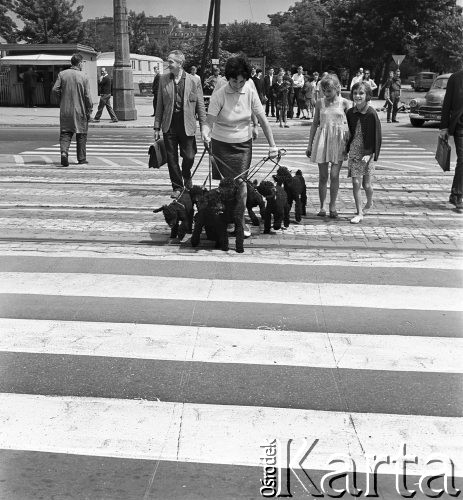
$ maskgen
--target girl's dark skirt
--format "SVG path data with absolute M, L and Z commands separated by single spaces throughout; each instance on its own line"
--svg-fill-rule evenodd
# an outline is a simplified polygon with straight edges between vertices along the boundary
M 250 168 L 252 156 L 252 139 L 242 143 L 229 143 L 211 139 L 211 150 L 217 167 L 222 177 L 237 177 Z M 240 177 L 247 178 L 247 172 Z

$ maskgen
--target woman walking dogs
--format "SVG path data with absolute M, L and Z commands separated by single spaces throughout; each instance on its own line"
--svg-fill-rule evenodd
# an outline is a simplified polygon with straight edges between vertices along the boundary
M 212 94 L 208 110 L 206 124 L 203 128 L 204 134 L 209 141 L 209 133 L 211 138 L 211 150 L 220 171 L 224 177 L 231 177 L 238 178 L 239 185 L 238 190 L 237 211 L 240 220 L 235 229 L 238 236 L 238 231 L 244 231 L 244 237 L 250 236 L 250 229 L 245 225 L 244 216 L 247 194 L 246 173 L 250 166 L 252 157 L 252 140 L 255 135 L 252 114 L 256 117 L 260 124 L 270 146 L 269 157 L 276 157 L 278 152 L 269 123 L 266 118 L 264 109 L 256 91 L 246 84 L 251 75 L 251 68 L 244 58 L 237 57 L 228 58 L 225 68 L 225 76 L 228 83 L 217 90 Z

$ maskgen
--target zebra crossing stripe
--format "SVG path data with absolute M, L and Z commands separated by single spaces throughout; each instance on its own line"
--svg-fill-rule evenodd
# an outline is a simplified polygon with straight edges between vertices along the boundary
M 0 277 L 0 288 L 12 294 L 36 294 L 66 296 L 82 296 L 202 301 L 211 302 L 223 302 L 310 305 L 338 307 L 379 308 L 388 309 L 438 311 L 460 311 L 463 303 L 463 290 L 459 288 L 419 287 L 384 285 L 331 283 L 286 283 L 282 294 L 281 282 L 263 281 L 199 279 L 181 278 L 176 277 L 107 275 L 76 273 L 33 273 L 1 272 Z
M 0 448 L 7 450 L 23 450 L 106 457 L 253 466 L 261 466 L 262 446 L 277 438 L 283 441 L 305 437 L 312 441 L 318 439 L 318 446 L 304 467 L 308 469 L 327 469 L 332 455 L 341 453 L 351 457 L 356 463 L 358 472 L 369 472 L 368 456 L 388 456 L 400 454 L 404 443 L 422 460 L 416 464 L 410 463 L 406 470 L 411 474 L 422 474 L 423 460 L 433 453 L 439 452 L 454 460 L 456 477 L 463 475 L 463 450 L 455 436 L 463 436 L 463 419 L 446 417 L 335 412 L 267 407 L 256 407 L 77 397 L 53 397 L 37 395 L 1 393 L 0 398 Z M 390 463 L 379 469 L 381 474 L 395 474 L 396 464 Z
M 15 319 L 0 319 L 0 352 L 43 353 L 65 355 L 95 356 L 212 363 L 232 363 L 261 365 L 315 367 L 348 369 L 453 373 L 463 373 L 463 338 L 444 338 L 368 335 L 313 332 L 277 331 L 248 329 L 216 328 L 155 324 L 144 325 L 117 323 Z

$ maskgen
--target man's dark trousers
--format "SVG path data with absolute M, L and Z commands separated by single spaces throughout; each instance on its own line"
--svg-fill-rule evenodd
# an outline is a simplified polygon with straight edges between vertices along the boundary
M 76 140 L 77 160 L 80 161 L 86 160 L 86 151 L 87 137 L 87 133 L 76 133 Z M 61 156 L 64 152 L 68 156 L 69 149 L 74 132 L 70 131 L 66 131 L 60 130 L 60 146 Z
M 163 134 L 164 141 L 170 178 L 173 189 L 183 188 L 185 182 L 191 178 L 191 169 L 194 163 L 194 160 L 197 149 L 195 136 L 187 136 L 185 130 L 183 112 L 174 112 L 169 130 Z M 180 170 L 179 161 L 179 148 L 182 159 L 182 165 Z
M 35 87 L 33 87 L 29 85 L 24 85 L 24 97 L 25 107 L 33 107 L 34 105 L 35 91 Z
M 267 96 L 268 101 L 267 99 L 265 110 L 266 116 L 268 116 L 270 109 L 272 117 L 276 116 L 275 115 L 275 99 L 272 93 L 270 92 Z
M 106 107 L 107 110 L 110 116 L 111 120 L 116 121 L 117 121 L 117 117 L 114 112 L 113 109 L 110 104 L 111 94 L 101 94 L 97 112 L 94 118 L 95 120 L 99 120 L 105 107 Z
M 454 138 L 456 154 L 457 158 L 453 181 L 451 190 L 451 194 L 455 196 L 457 200 L 461 201 L 463 193 L 463 126 L 457 126 L 454 133 Z

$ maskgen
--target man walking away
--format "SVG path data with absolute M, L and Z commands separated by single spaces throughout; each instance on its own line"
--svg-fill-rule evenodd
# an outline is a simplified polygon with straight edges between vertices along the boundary
M 34 71 L 32 67 L 29 67 L 27 71 L 23 75 L 23 79 L 24 99 L 25 107 L 35 107 L 35 91 L 37 86 L 38 74 Z
M 158 96 L 154 124 L 154 139 L 158 141 L 162 129 L 165 145 L 170 178 L 174 192 L 172 196 L 177 197 L 183 188 L 188 188 L 192 187 L 191 170 L 197 150 L 195 136 L 197 114 L 201 131 L 202 131 L 206 118 L 203 94 L 200 82 L 191 75 L 186 73 L 183 68 L 185 57 L 181 51 L 175 50 L 169 54 L 167 61 L 169 71 L 160 77 Z M 183 160 L 181 170 L 179 164 L 179 151 Z M 207 137 L 202 133 L 204 141 Z
M 447 86 L 443 104 L 440 131 L 440 136 L 447 141 L 449 134 L 454 136 L 455 147 L 457 159 L 449 202 L 454 205 L 460 211 L 463 207 L 462 199 L 463 191 L 463 69 L 450 76 Z
M 299 118 L 301 113 L 301 92 L 304 85 L 303 67 L 299 66 L 296 73 L 292 76 L 294 92 L 292 102 L 288 104 L 293 111 L 295 104 L 297 107 L 297 118 Z
M 153 114 L 150 116 L 154 117 L 156 113 L 157 97 L 157 95 L 159 87 L 159 82 L 160 76 L 158 68 L 154 67 L 154 76 L 152 84 L 153 102 Z
M 106 108 L 111 118 L 111 122 L 119 122 L 114 112 L 110 102 L 111 96 L 111 79 L 104 66 L 101 70 L 101 75 L 99 85 L 100 95 L 100 99 L 97 112 L 94 118 L 93 122 L 99 122 L 104 108 Z
M 61 165 L 66 167 L 69 165 L 68 158 L 68 153 L 73 134 L 76 133 L 77 151 L 78 164 L 85 164 L 89 162 L 86 159 L 86 147 L 88 127 L 88 122 L 90 118 L 93 106 L 88 78 L 82 71 L 82 56 L 79 54 L 74 54 L 71 58 L 71 68 L 60 72 L 58 76 L 52 91 L 60 99 L 60 137 Z

